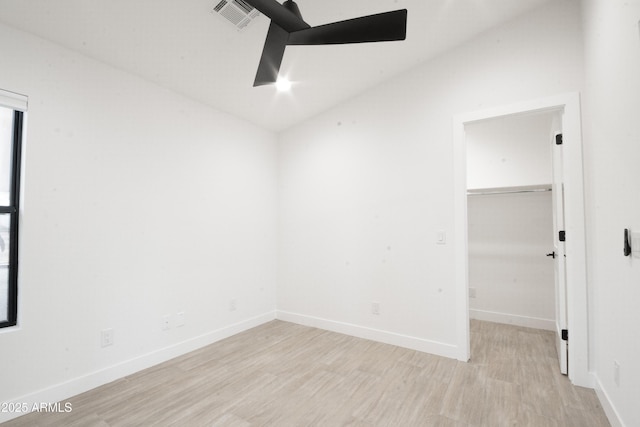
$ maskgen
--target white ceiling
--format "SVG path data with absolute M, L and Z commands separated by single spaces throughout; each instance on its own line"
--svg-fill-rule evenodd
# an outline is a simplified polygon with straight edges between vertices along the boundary
M 262 15 L 241 32 L 218 15 L 210 13 L 219 0 L 0 0 L 0 22 L 32 33 L 139 76 L 221 110 L 243 118 L 267 129 L 279 131 L 331 107 L 434 56 L 466 41 L 486 30 L 532 9 L 550 0 L 296 0 L 304 18 L 311 26 L 397 9 L 408 9 L 407 40 L 398 42 L 325 46 L 293 46 L 287 48 L 281 69 L 294 83 L 291 93 L 277 93 L 273 86 L 252 87 L 269 20 Z

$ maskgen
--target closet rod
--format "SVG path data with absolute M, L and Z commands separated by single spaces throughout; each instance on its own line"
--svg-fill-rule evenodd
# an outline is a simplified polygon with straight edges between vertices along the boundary
M 545 192 L 549 192 L 553 190 L 550 188 L 537 188 L 535 189 L 516 189 L 510 190 L 480 191 L 474 192 L 476 191 L 468 191 L 467 194 L 468 196 L 481 195 L 492 195 L 509 194 L 524 193 Z

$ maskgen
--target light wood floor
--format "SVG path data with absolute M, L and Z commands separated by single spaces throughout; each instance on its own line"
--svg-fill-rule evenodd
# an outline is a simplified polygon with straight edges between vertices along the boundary
M 594 392 L 588 389 L 572 386 L 566 378 L 558 373 L 552 334 L 544 331 L 477 321 L 472 321 L 472 361 L 466 363 L 392 346 L 280 321 L 274 321 L 207 347 L 69 399 L 74 410 L 66 414 L 33 413 L 11 421 L 2 426 L 296 426 L 557 426 L 595 427 L 609 425 Z

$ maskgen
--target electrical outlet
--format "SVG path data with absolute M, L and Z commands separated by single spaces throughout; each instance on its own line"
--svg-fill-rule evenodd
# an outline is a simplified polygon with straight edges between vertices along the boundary
M 101 331 L 101 345 L 103 348 L 114 344 L 114 330 L 111 328 L 107 329 L 105 329 Z
M 229 311 L 233 311 L 232 312 L 237 310 L 237 300 L 234 298 L 232 298 L 229 302 Z
M 472 298 L 476 298 L 476 288 L 474 287 L 470 287 L 469 290 L 469 297 Z
M 614 378 L 614 382 L 619 388 L 620 384 L 620 366 L 619 362 L 614 360 L 614 370 L 613 374 Z
M 372 302 L 371 307 L 371 311 L 373 315 L 380 315 L 380 303 L 376 302 Z
M 165 331 L 170 329 L 170 315 L 166 315 L 162 317 L 161 324 L 161 328 L 164 332 Z
M 176 327 L 183 327 L 185 324 L 185 313 L 183 312 L 178 312 L 176 315 Z

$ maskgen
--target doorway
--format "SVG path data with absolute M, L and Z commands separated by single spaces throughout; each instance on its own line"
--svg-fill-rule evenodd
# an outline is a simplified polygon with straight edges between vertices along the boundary
M 556 320 L 566 318 L 566 306 L 563 302 L 564 286 L 563 276 L 555 265 L 564 262 L 564 258 L 554 256 L 564 248 L 558 248 L 556 227 L 561 223 L 563 204 L 556 204 L 555 190 L 562 188 L 561 167 L 554 168 L 553 159 L 561 153 L 561 146 L 554 146 L 554 134 L 560 134 L 560 112 L 553 110 L 486 119 L 465 125 L 465 140 L 467 148 L 467 193 L 469 292 L 470 319 L 552 331 L 560 338 L 563 327 Z M 558 349 L 560 372 L 567 374 L 566 344 Z M 474 357 L 473 345 L 470 356 Z
M 554 97 L 534 100 L 492 109 L 462 114 L 454 117 L 455 206 L 455 215 L 457 331 L 458 359 L 468 361 L 470 354 L 469 311 L 469 268 L 468 245 L 467 190 L 467 148 L 465 126 L 484 120 L 521 115 L 556 111 L 561 113 L 561 126 L 563 130 L 563 149 L 564 153 L 562 161 L 564 181 L 565 219 L 566 280 L 566 306 L 568 335 L 571 348 L 568 361 L 569 366 L 568 377 L 574 384 L 593 388 L 593 383 L 588 367 L 587 310 L 586 261 L 585 240 L 582 150 L 580 119 L 580 102 L 578 94 L 567 94 Z

